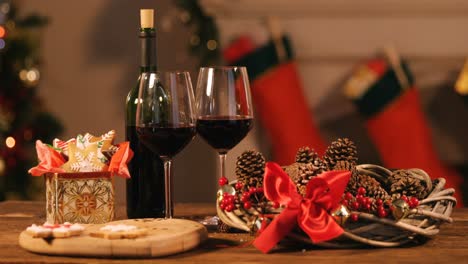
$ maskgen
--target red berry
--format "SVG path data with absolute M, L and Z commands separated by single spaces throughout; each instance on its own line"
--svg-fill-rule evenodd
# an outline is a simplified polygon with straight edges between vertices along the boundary
M 241 202 L 246 202 L 250 200 L 250 196 L 246 195 L 248 196 L 245 195 L 242 195 L 241 198 Z
M 226 206 L 224 203 L 220 203 L 219 206 L 221 210 L 225 210 Z
M 221 177 L 218 181 L 219 185 L 222 186 L 226 185 L 228 183 L 228 179 L 227 178 L 223 176 L 224 177 Z
M 342 203 L 344 206 L 348 207 L 349 205 L 349 200 L 343 200 Z
M 249 189 L 249 193 L 253 194 L 258 190 L 254 187 L 250 187 Z
M 235 185 L 235 189 L 239 190 L 242 189 L 243 185 L 242 182 L 237 182 Z
M 230 204 L 231 205 L 227 205 L 225 209 L 227 212 L 230 212 L 234 210 L 234 205 Z
M 263 187 L 259 187 L 258 189 L 257 187 L 257 193 L 263 193 L 264 192 L 264 188 Z
M 351 203 L 351 208 L 354 210 L 358 210 L 360 206 L 360 204 L 356 201 Z
M 361 195 L 362 196 L 357 195 L 360 196 L 356 198 L 356 200 L 360 205 L 364 205 L 365 204 L 365 200 L 363 196 Z
M 357 215 L 359 214 L 351 214 L 351 216 L 350 217 L 353 222 L 359 221 L 358 220 L 359 216 Z
M 223 194 L 223 198 L 225 198 L 229 196 L 230 194 L 226 192 L 224 193 Z
M 415 208 L 419 206 L 419 200 L 415 197 L 411 197 L 408 203 L 411 208 Z
M 383 203 L 382 198 L 381 200 L 380 198 L 376 200 L 376 205 L 379 206 L 383 205 Z
M 381 206 L 378 206 L 377 211 L 381 210 L 385 210 L 385 209 L 383 205 L 379 205 Z
M 359 187 L 357 192 L 359 192 L 357 193 L 363 195 L 366 194 L 366 189 L 362 187 Z
M 371 204 L 367 203 L 364 205 L 365 210 L 370 211 L 371 208 Z
M 273 206 L 275 209 L 279 208 L 280 204 L 278 202 L 274 202 L 273 205 Z
M 347 192 L 344 197 L 345 200 L 351 200 L 353 197 L 353 195 L 349 192 Z
M 388 213 L 385 209 L 381 208 L 378 210 L 378 215 L 380 218 L 384 218 L 388 216 Z
M 244 202 L 243 207 L 246 209 L 250 209 L 252 206 L 251 202 L 247 201 L 248 202 Z
M 364 204 L 366 204 L 367 206 L 367 204 L 371 205 L 372 203 L 372 199 L 368 197 L 365 197 L 364 200 Z
M 403 195 L 399 198 L 405 201 L 406 202 L 408 202 L 409 201 L 407 196 L 405 195 Z

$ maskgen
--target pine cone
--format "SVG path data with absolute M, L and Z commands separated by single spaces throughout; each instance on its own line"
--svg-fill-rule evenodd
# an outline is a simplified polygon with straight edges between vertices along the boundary
M 338 161 L 335 165 L 333 169 L 334 170 L 343 170 L 350 171 L 352 176 L 358 174 L 358 172 L 355 165 L 347 161 Z
M 357 163 L 357 150 L 355 145 L 352 141 L 347 138 L 340 138 L 335 141 L 328 147 L 324 156 L 323 160 L 328 169 L 328 170 L 332 170 L 335 166 L 338 161 L 347 161 L 354 165 L 358 164 Z
M 217 226 L 217 231 L 221 233 L 229 233 L 231 229 L 232 228 L 221 220 L 219 218 Z
M 397 170 L 392 173 L 388 180 L 389 184 L 389 189 L 393 199 L 399 198 L 403 195 L 415 197 L 421 200 L 427 196 L 429 191 L 425 182 L 416 177 L 413 176 L 412 173 L 407 170 Z
M 359 187 L 362 187 L 366 189 L 366 196 L 375 199 L 381 199 L 384 201 L 389 199 L 390 197 L 386 190 L 384 189 L 378 181 L 369 175 L 357 173 L 353 173 L 349 181 L 347 186 L 346 191 L 351 193 L 357 196 Z
M 257 151 L 250 150 L 244 152 L 237 158 L 236 167 L 236 173 L 238 181 L 242 182 L 245 188 L 250 187 L 258 187 L 262 186 L 263 182 L 263 177 L 265 165 L 265 159 L 261 153 Z
M 319 156 L 315 150 L 311 149 L 308 147 L 301 147 L 297 152 L 296 157 L 295 159 L 296 163 L 313 163 L 316 159 L 320 159 Z
M 301 188 L 301 186 L 307 186 L 310 180 L 320 174 L 324 171 L 322 167 L 315 166 L 313 163 L 309 163 L 303 164 L 305 163 L 299 163 L 298 170 L 298 175 L 296 179 L 295 178 L 295 183 L 297 187 L 299 192 L 303 195 L 305 195 L 305 188 Z

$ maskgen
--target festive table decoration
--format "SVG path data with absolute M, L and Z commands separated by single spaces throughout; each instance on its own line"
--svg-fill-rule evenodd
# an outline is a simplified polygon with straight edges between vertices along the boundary
M 30 169 L 29 173 L 35 176 L 45 175 L 46 189 L 46 218 L 49 223 L 62 223 L 66 221 L 80 223 L 103 223 L 111 221 L 114 216 L 114 195 L 113 174 L 126 178 L 130 177 L 127 165 L 133 155 L 128 142 L 114 145 L 115 130 L 97 137 L 88 133 L 66 141 L 55 139 L 52 146 L 45 144 L 40 141 L 35 142 L 39 163 L 36 167 Z
M 246 151 L 238 158 L 236 170 L 237 180 L 228 183 L 224 177 L 220 181 L 221 188 L 218 192 L 217 212 L 220 219 L 218 231 L 227 232 L 237 229 L 259 234 L 253 244 L 263 252 L 268 252 L 281 240 L 286 237 L 294 240 L 326 247 L 338 247 L 345 248 L 366 245 L 381 247 L 395 247 L 411 242 L 419 243 L 421 237 L 432 237 L 438 233 L 440 225 L 445 222 L 452 223 L 451 212 L 457 201 L 453 196 L 454 188 L 445 189 L 445 178 L 432 179 L 422 169 L 405 169 L 391 170 L 377 165 L 367 164 L 357 165 L 357 153 L 355 144 L 348 139 L 338 139 L 329 146 L 322 158 L 314 151 L 306 147 L 299 149 L 296 156 L 296 163 L 283 167 L 271 162 L 266 163 L 261 153 L 254 151 Z

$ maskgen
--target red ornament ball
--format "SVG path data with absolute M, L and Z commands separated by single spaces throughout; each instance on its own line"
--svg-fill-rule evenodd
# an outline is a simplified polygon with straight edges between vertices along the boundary
M 228 180 L 227 178 L 223 176 L 224 177 L 221 177 L 218 181 L 218 182 L 220 186 L 224 186 L 224 185 L 228 184 Z
M 357 222 L 359 218 L 358 214 L 351 214 L 351 216 L 350 217 L 353 222 Z
M 353 199 L 353 196 L 350 192 L 346 192 L 344 198 L 345 200 L 349 200 Z
M 250 209 L 252 206 L 251 202 L 247 201 L 248 202 L 244 202 L 243 207 L 246 209 Z
M 242 182 L 237 182 L 235 185 L 235 189 L 239 190 L 242 189 L 243 185 Z

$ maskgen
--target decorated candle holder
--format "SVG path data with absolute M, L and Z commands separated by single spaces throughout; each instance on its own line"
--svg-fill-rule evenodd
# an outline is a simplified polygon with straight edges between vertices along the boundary
M 114 185 L 112 176 L 110 172 L 85 172 L 81 173 L 51 173 L 45 174 L 46 192 L 46 219 L 48 223 L 53 223 L 57 224 L 66 222 L 77 223 L 105 223 L 113 220 L 114 216 Z

